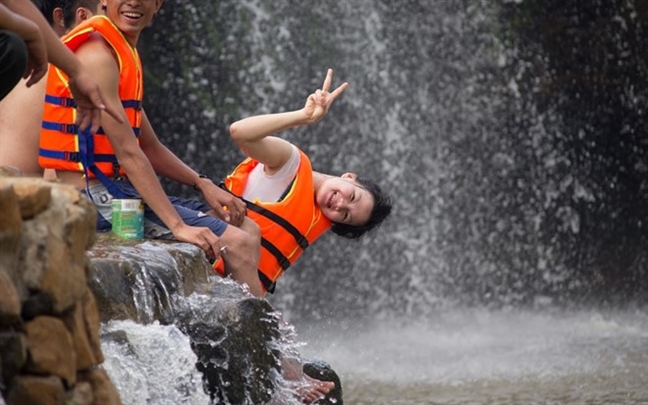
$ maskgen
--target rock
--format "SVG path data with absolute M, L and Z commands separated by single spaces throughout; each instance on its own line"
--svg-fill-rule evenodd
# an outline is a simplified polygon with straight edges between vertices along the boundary
M 16 332 L 2 332 L 0 335 L 0 386 L 7 386 L 14 376 L 18 374 L 23 367 L 27 360 L 27 341 L 24 334 Z
M 103 362 L 103 355 L 101 351 L 101 344 L 99 336 L 99 330 L 100 326 L 98 313 L 93 294 L 88 290 L 83 299 L 75 304 L 75 306 L 62 318 L 67 328 L 70 331 L 76 355 L 76 370 L 84 370 L 90 368 Z
M 248 298 L 236 300 L 220 300 L 216 294 L 190 296 L 189 305 L 177 312 L 175 322 L 178 327 L 190 337 L 193 349 L 198 357 L 197 367 L 203 374 L 203 379 L 210 395 L 218 403 L 242 404 L 247 403 L 263 404 L 269 401 L 274 390 L 273 373 L 280 374 L 280 354 L 275 343 L 279 340 L 278 319 L 274 310 L 266 300 L 255 298 Z
M 24 300 L 22 307 L 22 316 L 23 320 L 28 321 L 40 316 L 54 316 L 55 314 L 54 310 L 53 299 L 50 293 L 42 291 L 36 291 Z
M 17 273 L 20 250 L 19 248 L 22 235 L 22 225 L 23 221 L 19 209 L 18 197 L 14 191 L 12 186 L 2 181 L 3 177 L 0 177 L 0 211 L 2 214 L 0 217 L 0 269 L 6 272 L 14 279 Z
M 144 324 L 155 322 L 171 326 L 189 340 L 197 359 L 196 369 L 202 371 L 204 387 L 214 401 L 235 404 L 266 403 L 272 400 L 280 375 L 280 317 L 266 300 L 251 297 L 245 288 L 230 279 L 223 279 L 215 273 L 202 250 L 190 244 L 153 240 L 124 240 L 109 233 L 95 234 L 96 209 L 72 187 L 35 178 L 5 177 L 0 170 L 0 287 L 0 394 L 11 404 L 121 405 L 119 394 L 101 365 L 104 360 L 99 332 L 100 323 L 112 320 L 131 320 Z
M 173 308 L 178 297 L 185 297 L 191 294 L 215 274 L 201 250 L 189 244 L 156 240 L 124 240 L 109 233 L 98 234 L 97 244 L 88 252 L 93 269 L 90 285 L 98 304 L 101 321 L 130 319 L 145 323 L 160 319 L 172 317 Z
M 21 215 L 24 220 L 30 219 L 44 211 L 48 206 L 51 200 L 51 185 L 48 184 L 37 178 L 22 178 L 18 181 L 6 181 L 13 186 L 13 188 L 18 197 Z
M 0 251 L 0 261 L 13 279 L 20 297 L 25 300 L 29 291 L 44 292 L 51 296 L 54 312 L 61 314 L 85 293 L 87 266 L 86 250 L 94 243 L 96 211 L 85 198 L 80 198 L 78 190 L 72 186 L 48 182 L 38 178 L 16 177 L 0 177 L 1 210 L 11 214 L 0 222 L 0 237 L 3 247 Z M 18 220 L 13 218 L 15 214 L 15 201 L 17 201 L 22 220 L 18 234 Z M 11 236 L 19 235 L 21 240 L 17 247 Z M 15 266 L 16 259 L 23 263 L 19 269 Z M 15 198 L 11 197 L 9 189 L 15 194 Z M 3 244 L 8 238 L 8 248 Z M 10 248 L 14 251 L 3 251 Z
M 117 391 L 106 372 L 100 368 L 95 368 L 90 370 L 84 371 L 79 373 L 79 381 L 84 382 L 88 382 L 92 388 L 94 396 L 94 401 L 91 405 L 123 405 Z
M 72 386 L 76 381 L 76 355 L 70 334 L 61 320 L 53 317 L 44 316 L 40 316 L 25 324 L 27 342 L 28 360 L 25 367 L 26 371 L 36 374 L 50 374 L 58 376 L 65 380 L 67 386 Z
M 46 377 L 28 376 L 18 376 L 13 381 L 7 399 L 8 405 L 61 405 L 65 396 L 65 392 L 62 381 L 58 378 L 53 376 Z
M 65 405 L 93 405 L 94 401 L 94 395 L 92 387 L 90 383 L 86 382 L 78 382 L 73 389 L 68 392 L 65 399 Z
M 97 306 L 88 284 L 91 269 L 87 251 L 95 242 L 96 208 L 72 186 L 44 181 L 38 178 L 6 177 L 17 174 L 0 167 L 0 278 L 0 404 L 17 404 L 120 405 L 119 396 L 105 372 L 96 369 L 103 360 L 99 335 L 99 318 Z M 79 369 L 85 380 L 77 382 Z
M 0 326 L 10 326 L 19 322 L 20 320 L 21 304 L 15 286 L 6 271 L 0 268 Z

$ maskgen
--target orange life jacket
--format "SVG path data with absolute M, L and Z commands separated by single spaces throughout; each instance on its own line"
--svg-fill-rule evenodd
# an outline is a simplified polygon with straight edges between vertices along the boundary
M 68 75 L 50 63 L 47 81 L 44 112 L 40 140 L 39 161 L 40 167 L 71 171 L 84 171 L 84 163 L 88 165 L 96 165 L 100 172 L 107 176 L 125 173 L 119 167 L 113 148 L 101 127 L 93 137 L 87 133 L 80 133 L 74 122 L 76 118 L 76 104 L 68 88 Z M 95 32 L 100 33 L 115 51 L 120 72 L 119 83 L 119 96 L 135 136 L 139 136 L 142 115 L 143 81 L 141 60 L 136 49 L 130 46 L 119 29 L 106 16 L 96 16 L 83 22 L 62 38 L 62 42 L 70 48 L 73 52 Z M 97 177 L 91 172 L 85 172 L 90 177 Z
M 303 251 L 331 227 L 331 221 L 325 217 L 314 199 L 314 188 L 311 163 L 307 156 L 300 149 L 300 162 L 297 175 L 284 194 L 284 198 L 278 202 L 245 201 L 248 208 L 248 216 L 259 225 L 261 233 L 261 253 L 259 265 L 259 276 L 266 292 L 274 292 L 276 282 L 286 269 L 300 257 Z M 250 173 L 259 163 L 249 158 L 239 165 L 226 179 L 224 183 L 225 187 L 236 195 L 242 195 Z M 215 265 L 216 270 L 223 274 L 222 266 L 217 265 L 223 261 L 217 261 Z

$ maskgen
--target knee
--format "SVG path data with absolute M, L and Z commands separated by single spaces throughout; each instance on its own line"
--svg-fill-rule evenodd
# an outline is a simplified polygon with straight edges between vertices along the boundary
M 258 226 L 254 222 L 252 227 L 246 227 L 243 232 L 245 241 L 244 242 L 246 249 L 250 249 L 254 251 L 259 250 L 261 241 L 260 230 Z
M 241 229 L 243 230 L 251 236 L 256 242 L 256 243 L 260 243 L 261 235 L 260 227 L 259 227 L 257 223 L 252 220 L 248 218 L 245 218 L 245 219 L 242 225 L 241 224 Z
M 230 226 L 228 228 L 221 238 L 223 242 L 228 246 L 228 251 L 244 257 L 257 250 L 260 248 L 260 231 L 258 226 L 253 223 L 254 226 L 242 226 L 241 228 L 237 228 Z

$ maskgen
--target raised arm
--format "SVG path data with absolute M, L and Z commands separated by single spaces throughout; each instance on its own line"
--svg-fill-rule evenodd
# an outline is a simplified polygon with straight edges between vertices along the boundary
M 303 108 L 298 110 L 283 113 L 267 114 L 245 118 L 234 123 L 230 127 L 230 133 L 232 138 L 245 154 L 253 159 L 263 163 L 271 170 L 279 168 L 284 165 L 290 156 L 290 145 L 287 141 L 271 136 L 280 131 L 295 127 L 313 124 L 321 120 L 327 113 L 334 100 L 348 88 L 348 83 L 344 83 L 331 92 L 329 91 L 332 83 L 333 69 L 328 69 L 322 88 L 309 95 Z

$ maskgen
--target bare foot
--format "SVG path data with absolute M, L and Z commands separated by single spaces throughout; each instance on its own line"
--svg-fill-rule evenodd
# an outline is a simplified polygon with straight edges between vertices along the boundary
M 302 402 L 306 404 L 310 404 L 323 397 L 335 387 L 335 383 L 328 381 L 321 381 L 304 374 L 297 391 Z

